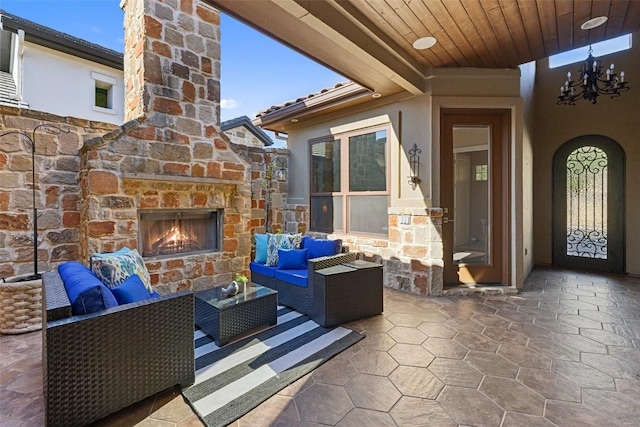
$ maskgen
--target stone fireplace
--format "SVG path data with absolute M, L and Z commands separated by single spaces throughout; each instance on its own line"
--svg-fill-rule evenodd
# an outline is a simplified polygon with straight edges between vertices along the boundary
M 123 0 L 121 5 L 125 13 L 125 117 L 130 121 L 108 134 L 85 141 L 81 152 L 80 185 L 82 193 L 80 208 L 81 221 L 80 240 L 81 259 L 87 259 L 93 252 L 110 252 L 124 247 L 137 248 L 145 260 L 154 287 L 163 294 L 185 288 L 197 290 L 229 283 L 237 272 L 247 274 L 251 244 L 251 193 L 249 160 L 246 151 L 238 150 L 219 132 L 219 12 L 204 3 L 187 1 Z

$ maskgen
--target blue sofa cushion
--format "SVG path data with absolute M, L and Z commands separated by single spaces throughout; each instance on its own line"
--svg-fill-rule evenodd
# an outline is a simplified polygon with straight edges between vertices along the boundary
M 304 242 L 304 248 L 309 249 L 308 258 L 311 259 L 326 256 L 336 255 L 336 254 L 340 253 L 341 247 L 341 240 L 335 240 L 319 239 L 307 238 Z
M 72 313 L 75 315 L 86 314 L 117 306 L 118 303 L 112 292 L 86 267 L 78 262 L 70 261 L 59 266 L 58 271 L 64 284 L 66 291 L 72 306 Z
M 255 234 L 256 245 L 255 262 L 258 263 L 266 263 L 267 257 L 267 234 Z
M 263 263 L 251 262 L 250 265 L 250 270 L 268 277 L 275 277 L 275 271 L 276 271 L 278 267 L 276 266 L 267 266 Z
M 275 279 L 283 281 L 301 287 L 307 287 L 308 283 L 308 269 L 298 269 L 296 270 L 276 270 L 275 275 Z
M 145 300 L 153 297 L 158 294 L 156 293 L 150 295 L 140 277 L 136 274 L 131 276 L 124 282 L 111 290 L 119 305 Z
M 308 249 L 294 249 L 286 250 L 280 249 L 278 252 L 279 261 L 278 264 L 278 269 L 286 270 L 299 269 L 307 269 L 307 261 Z

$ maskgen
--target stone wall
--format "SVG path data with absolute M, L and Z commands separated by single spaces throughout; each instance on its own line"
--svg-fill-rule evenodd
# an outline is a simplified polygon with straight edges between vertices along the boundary
M 0 106 L 0 134 L 11 131 L 26 131 L 31 136 L 30 130 L 41 124 L 50 124 L 68 129 L 70 133 L 54 134 L 40 131 L 36 135 L 36 206 L 38 210 L 38 272 L 54 269 L 61 263 L 72 260 L 87 264 L 88 258 L 93 252 L 112 251 L 124 246 L 137 247 L 137 209 L 174 208 L 186 199 L 191 208 L 225 208 L 225 237 L 221 253 L 201 254 L 146 262 L 154 286 L 164 293 L 181 288 L 200 288 L 228 281 L 235 272 L 247 272 L 248 256 L 233 256 L 238 252 L 248 254 L 252 234 L 264 232 L 266 189 L 263 185 L 266 164 L 276 157 L 287 159 L 288 150 L 237 146 L 221 138 L 229 150 L 249 163 L 251 186 L 242 175 L 245 194 L 237 192 L 238 181 L 221 177 L 234 178 L 233 169 L 225 169 L 223 163 L 219 179 L 207 181 L 207 177 L 164 176 L 160 182 L 151 174 L 143 174 L 156 169 L 132 170 L 112 164 L 96 171 L 95 180 L 96 191 L 105 195 L 85 206 L 95 213 L 81 212 L 83 198 L 79 183 L 81 157 L 79 151 L 104 156 L 100 151 L 111 145 L 106 157 L 123 159 L 128 156 L 117 153 L 118 147 L 132 149 L 132 138 L 116 144 L 109 138 L 124 133 L 114 125 L 67 117 L 61 117 L 36 111 Z M 16 135 L 8 135 L 0 140 L 0 278 L 33 273 L 33 218 L 31 180 L 31 147 L 29 141 Z M 281 222 L 281 218 L 297 208 L 276 203 L 271 214 L 276 218 L 272 228 L 290 230 L 291 221 Z M 272 183 L 276 200 L 286 200 L 286 183 Z M 81 223 L 87 223 L 85 234 L 88 238 L 80 245 Z M 112 177 L 113 170 L 124 169 L 122 179 Z M 247 217 L 245 204 L 247 195 L 251 197 L 250 213 Z M 109 194 L 109 186 L 117 185 L 118 193 Z M 148 166 L 158 159 L 141 161 Z M 92 216 L 99 216 L 99 220 L 87 221 Z M 301 228 L 305 217 L 298 216 Z
M 279 182 L 273 175 L 268 173 L 268 165 L 273 164 L 275 168 L 276 158 L 284 168 L 288 178 L 288 149 L 247 147 L 251 160 L 251 192 L 252 196 L 251 205 L 251 234 L 269 232 L 286 231 L 285 212 L 287 206 L 288 190 L 288 182 Z M 269 221 L 269 230 L 267 230 L 267 216 Z
M 244 126 L 240 126 L 228 129 L 223 132 L 229 139 L 232 142 L 236 144 L 252 147 L 264 148 L 265 144 L 259 139 L 250 131 Z
M 42 272 L 56 267 L 59 263 L 70 260 L 78 260 L 80 256 L 80 191 L 78 177 L 80 166 L 79 150 L 85 137 L 99 135 L 116 127 L 114 125 L 5 106 L 0 106 L 0 134 L 13 131 L 25 132 L 32 138 L 32 130 L 38 125 L 49 124 L 69 131 L 66 133 L 55 133 L 39 130 L 35 136 L 35 162 L 36 204 L 38 215 L 38 271 Z M 31 143 L 24 137 L 12 134 L 0 138 L 0 249 L 0 278 L 33 273 L 33 197 Z

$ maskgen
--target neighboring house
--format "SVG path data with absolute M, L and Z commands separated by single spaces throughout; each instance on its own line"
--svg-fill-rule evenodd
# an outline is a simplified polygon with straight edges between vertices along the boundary
M 247 146 L 264 148 L 273 145 L 273 142 L 269 136 L 261 129 L 253 124 L 247 116 L 242 116 L 221 123 L 221 130 L 233 143 Z
M 449 285 L 463 284 L 480 291 L 474 284 L 504 284 L 520 288 L 535 263 L 640 275 L 640 245 L 635 237 L 640 231 L 640 206 L 633 183 L 640 179 L 637 113 L 640 101 L 631 91 L 613 100 L 602 94 L 595 105 L 580 99 L 575 106 L 556 105 L 559 85 L 563 85 L 568 71 L 578 76 L 579 62 L 550 70 L 547 57 L 562 51 L 629 33 L 639 38 L 640 12 L 630 9 L 610 14 L 609 24 L 589 32 L 579 29 L 591 16 L 590 1 L 577 1 L 567 15 L 548 1 L 529 2 L 525 5 L 468 5 L 453 1 L 441 4 L 398 2 L 396 6 L 360 1 L 302 3 L 270 0 L 250 4 L 220 0 L 215 5 L 356 81 L 268 109 L 252 121 L 265 129 L 287 134 L 290 152 L 287 209 L 283 226 L 286 231 L 301 230 L 343 238 L 350 249 L 385 263 L 385 285 L 421 293 L 438 293 Z M 601 57 L 604 67 L 613 62 L 618 70 L 625 70 L 633 88 L 640 83 L 640 47 Z M 574 177 L 569 165 L 591 148 L 607 166 L 607 173 L 599 174 L 598 169 Z M 594 179 L 599 189 L 589 184 L 589 192 L 568 193 L 571 184 Z M 431 49 L 421 50 L 417 39 L 428 36 L 438 39 Z M 573 243 L 578 234 L 591 235 L 577 245 Z M 566 204 L 578 196 L 581 209 Z
M 7 13 L 0 9 L 0 103 L 8 104 L 63 116 L 68 116 L 115 124 L 122 124 L 124 120 L 123 54 L 117 52 Z

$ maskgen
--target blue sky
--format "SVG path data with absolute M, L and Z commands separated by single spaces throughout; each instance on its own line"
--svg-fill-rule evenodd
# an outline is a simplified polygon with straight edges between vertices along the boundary
M 221 15 L 221 113 L 223 121 L 245 115 L 252 119 L 256 112 L 277 104 L 306 95 L 348 80 L 336 73 L 226 15 Z M 122 52 L 124 47 L 123 26 L 123 14 L 119 6 L 119 0 L 0 0 L 0 8 L 10 13 L 117 51 Z

